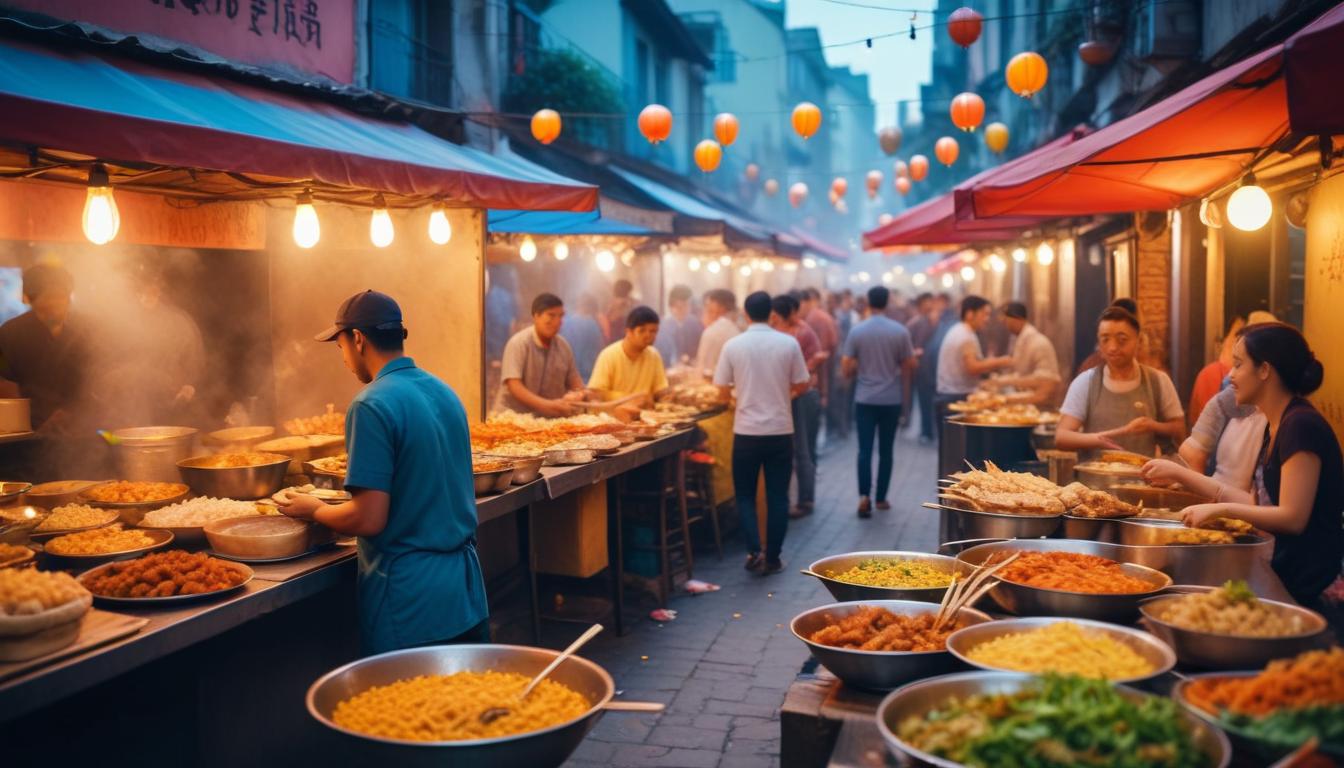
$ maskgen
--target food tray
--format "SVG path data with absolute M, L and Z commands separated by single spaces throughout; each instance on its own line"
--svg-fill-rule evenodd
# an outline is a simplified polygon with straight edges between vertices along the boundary
M 150 544 L 132 549 L 89 555 L 75 555 L 59 554 L 43 549 L 44 555 L 64 567 L 89 568 L 97 564 L 130 559 L 165 547 L 172 543 L 175 537 L 171 531 L 166 529 L 140 529 L 154 541 Z
M 245 588 L 253 580 L 254 572 L 246 564 L 225 560 L 221 560 L 229 567 L 244 575 L 244 579 L 240 584 L 224 589 L 198 594 L 157 597 L 116 597 L 104 596 L 93 593 L 95 603 L 133 607 L 157 607 L 210 599 Z M 106 563 L 78 574 L 77 579 L 82 585 L 85 578 L 99 573 L 104 570 L 117 565 L 117 563 Z
M 102 502 L 87 497 L 88 489 L 79 495 L 80 503 L 101 508 L 118 510 L 122 521 L 129 525 L 138 525 L 146 512 L 183 501 L 191 494 L 190 487 L 183 483 L 174 483 L 184 489 L 178 494 L 161 500 L 138 502 Z
M 39 531 L 34 528 L 29 537 L 35 541 L 42 541 L 62 535 L 91 530 L 108 526 L 118 521 L 120 513 L 115 510 L 107 510 L 108 514 L 103 522 L 91 525 L 78 527 L 74 528 Z
M 1292 657 L 1306 651 L 1325 646 L 1329 625 L 1321 615 L 1304 607 L 1262 598 L 1258 600 L 1281 612 L 1295 614 L 1305 619 L 1309 628 L 1298 634 L 1267 637 L 1221 634 L 1184 628 L 1157 618 L 1157 609 L 1165 602 L 1182 599 L 1183 595 L 1165 595 L 1145 601 L 1140 607 L 1142 625 L 1172 648 L 1181 664 L 1193 667 L 1214 670 L 1230 670 L 1260 668 L 1275 659 Z
M 9 568 L 15 568 L 26 567 L 34 561 L 37 553 L 31 549 L 28 549 L 26 554 L 20 555 L 18 558 L 6 561 L 0 561 L 0 569 Z
M 1152 666 L 1149 672 L 1133 677 L 1110 679 L 1109 682 L 1119 684 L 1140 682 L 1161 676 L 1173 668 L 1177 659 L 1171 648 L 1159 638 L 1142 631 L 1106 622 L 1069 618 L 1037 617 L 1033 618 L 1001 619 L 982 626 L 971 626 L 955 632 L 947 641 L 948 651 L 965 664 L 977 668 L 991 671 L 1020 672 L 972 660 L 968 655 L 981 644 L 1006 635 L 1030 632 L 1058 623 L 1066 621 L 1076 625 L 1085 632 L 1102 634 L 1133 651 Z
M 227 554 L 212 549 L 204 550 L 210 556 L 245 564 L 268 564 L 286 562 L 303 558 L 315 554 L 328 547 L 334 545 L 334 540 L 317 546 L 311 547 L 303 552 L 287 556 L 274 558 L 253 558 Z
M 1213 672 L 1189 675 L 1176 683 L 1170 695 L 1184 710 L 1205 723 L 1226 733 L 1237 752 L 1260 757 L 1267 764 L 1284 757 L 1301 743 L 1290 746 L 1277 746 L 1255 738 L 1235 727 L 1225 723 L 1221 719 L 1189 701 L 1185 694 L 1187 687 L 1196 680 L 1207 677 L 1218 678 L 1243 678 L 1260 674 L 1260 670 L 1250 671 Z M 1344 756 L 1344 744 L 1323 742 L 1318 747 L 1318 751 L 1336 757 L 1336 765 Z

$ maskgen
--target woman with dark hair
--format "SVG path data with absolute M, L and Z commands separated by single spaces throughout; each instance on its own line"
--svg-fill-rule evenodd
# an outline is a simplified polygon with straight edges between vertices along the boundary
M 1139 320 L 1124 307 L 1111 306 L 1101 314 L 1098 324 L 1098 348 L 1104 364 L 1080 373 L 1070 385 L 1061 409 L 1061 418 L 1057 427 L 1056 444 L 1059 449 L 1085 452 L 1089 458 L 1106 449 L 1125 450 L 1152 457 L 1163 444 L 1173 446 L 1184 437 L 1184 413 L 1173 383 L 1166 373 L 1142 364 L 1138 360 L 1141 331 Z
M 1150 462 L 1144 469 L 1145 479 L 1158 482 L 1180 481 L 1193 491 L 1216 501 L 1186 508 L 1182 516 L 1188 526 L 1197 526 L 1218 517 L 1238 518 L 1276 536 L 1272 565 L 1293 598 L 1305 604 L 1318 604 L 1320 595 L 1339 576 L 1344 547 L 1341 513 L 1344 508 L 1344 462 L 1338 442 L 1328 422 L 1305 397 L 1320 388 L 1325 371 L 1300 333 L 1289 325 L 1265 323 L 1246 326 L 1234 350 L 1230 377 L 1238 405 L 1253 405 L 1268 418 L 1252 491 L 1245 492 L 1165 461 Z

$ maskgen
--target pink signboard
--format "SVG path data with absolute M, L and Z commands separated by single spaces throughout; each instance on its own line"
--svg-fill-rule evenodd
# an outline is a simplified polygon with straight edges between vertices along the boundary
M 146 33 L 196 46 L 219 56 L 263 68 L 282 68 L 323 75 L 337 82 L 352 83 L 354 75 L 355 51 L 355 0 L 0 0 L 0 4 L 65 20 L 87 22 L 121 33 Z

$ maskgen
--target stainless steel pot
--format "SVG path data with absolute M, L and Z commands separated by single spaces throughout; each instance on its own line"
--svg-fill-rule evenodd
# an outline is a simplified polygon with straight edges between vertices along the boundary
M 949 579 L 956 569 L 955 558 L 946 555 L 900 551 L 859 551 L 830 556 L 817 560 L 808 567 L 807 573 L 820 581 L 838 602 L 888 600 L 931 602 L 941 602 L 948 587 L 881 587 L 850 583 L 827 576 L 831 572 L 843 573 L 865 561 L 877 559 L 917 561 L 949 574 Z
M 1177 659 L 1171 648 L 1160 639 L 1142 631 L 1109 623 L 1088 620 L 1035 617 L 993 621 L 988 624 L 969 626 L 954 633 L 947 640 L 948 651 L 969 666 L 995 671 L 1025 671 L 1005 669 L 974 660 L 970 656 L 974 649 L 983 643 L 1008 635 L 1034 631 L 1062 621 L 1068 621 L 1079 626 L 1084 632 L 1103 634 L 1112 640 L 1129 648 L 1150 664 L 1150 671 L 1139 676 L 1110 679 L 1115 683 L 1134 683 L 1160 676 L 1171 670 Z
M 197 494 L 205 496 L 243 500 L 265 499 L 284 487 L 284 479 L 291 462 L 290 457 L 276 454 L 274 460 L 264 464 L 239 467 L 209 467 L 211 456 L 199 456 L 178 462 L 176 466 L 182 480 Z
M 940 533 L 944 541 L 983 538 L 1038 538 L 1052 535 L 1061 526 L 1062 514 L 1048 515 L 1018 515 L 979 511 L 960 508 L 954 504 L 943 503 L 938 505 L 926 504 L 925 507 L 938 509 L 940 514 Z
M 1162 608 L 1172 601 L 1183 599 L 1182 595 L 1163 596 L 1144 601 L 1141 606 L 1142 622 L 1149 631 L 1172 647 L 1178 660 L 1184 665 L 1207 669 L 1223 670 L 1263 668 L 1270 660 L 1295 656 L 1302 652 L 1326 645 L 1327 622 L 1320 614 L 1297 605 L 1262 599 L 1265 604 L 1280 612 L 1301 617 L 1308 629 L 1294 635 L 1274 637 L 1256 637 L 1220 634 L 1183 628 L 1158 618 Z
M 179 482 L 177 463 L 192 456 L 197 429 L 185 427 L 137 427 L 115 430 L 111 434 L 118 442 L 113 448 L 114 462 L 119 479 L 139 481 Z

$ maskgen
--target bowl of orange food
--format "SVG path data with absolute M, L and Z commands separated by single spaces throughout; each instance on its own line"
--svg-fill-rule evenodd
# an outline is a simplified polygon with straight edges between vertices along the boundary
M 831 604 L 806 611 L 793 619 L 789 628 L 824 666 L 848 685 L 867 690 L 888 691 L 917 679 L 964 669 L 965 665 L 947 650 L 946 640 L 954 631 L 992 620 L 986 613 L 970 608 L 963 608 L 942 626 L 935 627 L 939 604 L 901 600 L 867 600 Z
M 284 479 L 291 461 L 290 456 L 267 452 L 248 451 L 194 457 L 178 462 L 177 467 L 182 478 L 196 493 L 206 496 L 244 500 L 251 500 L 269 497 L 284 486 Z

